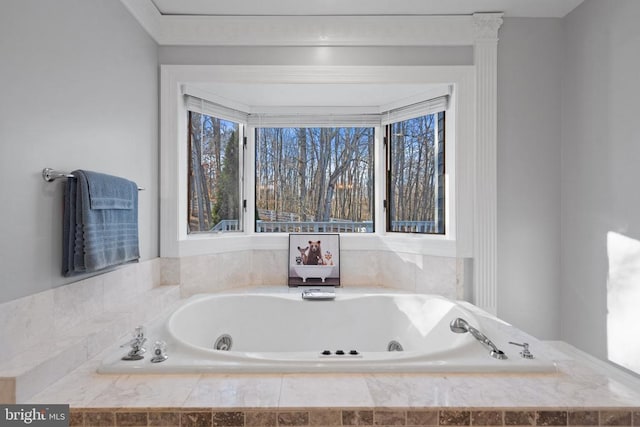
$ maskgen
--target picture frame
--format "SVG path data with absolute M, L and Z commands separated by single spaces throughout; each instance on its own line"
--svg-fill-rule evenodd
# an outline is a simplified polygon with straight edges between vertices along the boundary
M 340 234 L 318 233 L 290 233 L 289 237 L 288 282 L 289 287 L 308 286 L 340 286 Z

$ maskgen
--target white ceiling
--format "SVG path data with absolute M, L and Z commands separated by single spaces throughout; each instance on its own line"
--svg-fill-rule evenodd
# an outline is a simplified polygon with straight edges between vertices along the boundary
M 283 16 L 292 15 L 296 16 L 331 15 L 468 15 L 479 12 L 504 12 L 506 17 L 564 17 L 584 0 L 392 0 L 225 0 L 152 0 L 161 15 L 200 15 L 215 16 L 228 15 L 251 16 Z

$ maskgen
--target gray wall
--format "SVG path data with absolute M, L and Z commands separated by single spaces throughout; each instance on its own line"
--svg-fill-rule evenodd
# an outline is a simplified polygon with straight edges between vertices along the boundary
M 59 286 L 70 281 L 61 276 L 61 250 L 62 182 L 45 183 L 39 174 L 44 167 L 70 170 L 83 168 L 127 177 L 148 189 L 140 195 L 140 232 L 141 254 L 144 259 L 158 257 L 158 95 L 157 46 L 118 0 L 10 0 L 2 2 L 0 21 L 0 197 L 3 205 L 0 211 L 0 303 Z
M 540 338 L 559 339 L 560 241 L 560 194 L 561 80 L 563 21 L 558 18 L 508 18 L 500 29 L 498 55 L 498 143 L 497 150 L 498 196 L 498 316 Z
M 637 21 L 640 16 L 640 2 L 633 0 L 599 1 L 587 0 L 565 18 L 565 56 L 562 87 L 562 201 L 561 206 L 562 254 L 561 331 L 562 339 L 603 359 L 607 357 L 607 280 L 608 274 L 607 233 L 613 231 L 640 241 L 640 136 L 638 103 L 640 98 L 640 28 Z M 638 340 L 638 329 L 629 329 L 629 340 Z M 628 260 L 637 264 L 640 260 Z

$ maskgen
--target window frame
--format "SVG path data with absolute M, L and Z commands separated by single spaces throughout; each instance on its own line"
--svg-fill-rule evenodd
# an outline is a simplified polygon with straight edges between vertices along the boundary
M 243 217 L 245 205 L 243 198 L 244 191 L 243 184 L 245 172 L 244 167 L 244 160 L 243 160 L 245 144 L 243 143 L 244 137 L 244 129 L 245 125 L 235 120 L 226 119 L 218 116 L 199 111 L 196 109 L 187 107 L 187 112 L 188 116 L 187 121 L 188 140 L 187 141 L 188 156 L 187 175 L 187 185 L 189 189 L 191 184 L 192 150 L 191 144 L 193 143 L 191 130 L 192 126 L 192 113 L 203 115 L 236 124 L 238 127 L 238 144 L 237 148 L 238 152 L 238 207 L 238 225 L 236 230 L 224 231 L 203 231 L 190 229 L 189 214 L 191 210 L 191 200 L 187 197 L 187 235 L 226 233 L 240 233 L 244 231 L 244 222 Z
M 161 257 L 178 257 L 226 252 L 251 248 L 273 249 L 286 247 L 286 233 L 262 233 L 258 235 L 247 225 L 255 222 L 253 209 L 250 205 L 244 214 L 245 231 L 230 237 L 226 235 L 187 235 L 186 227 L 186 206 L 186 175 L 183 171 L 186 160 L 186 118 L 183 95 L 184 86 L 192 82 L 237 82 L 265 81 L 272 83 L 316 83 L 320 82 L 341 83 L 400 83 L 449 84 L 453 89 L 451 108 L 455 111 L 455 121 L 449 113 L 447 123 L 447 187 L 449 191 L 446 209 L 448 217 L 445 235 L 406 235 L 396 236 L 386 232 L 386 221 L 381 202 L 384 198 L 384 190 L 380 184 L 384 175 L 384 153 L 381 147 L 382 124 L 376 127 L 376 202 L 374 218 L 376 222 L 374 235 L 356 233 L 344 235 L 344 250 L 380 250 L 443 256 L 472 256 L 473 242 L 473 225 L 474 181 L 473 168 L 466 168 L 474 162 L 475 87 L 474 66 L 435 67 L 427 66 L 370 67 L 356 66 L 309 67 L 299 66 L 180 66 L 162 65 L 161 70 L 161 227 L 160 237 Z M 243 131 L 248 138 L 244 158 L 245 169 L 254 163 L 254 133 L 250 122 Z M 246 173 L 244 183 L 244 200 L 254 200 L 254 178 L 252 173 Z M 456 175 L 456 163 L 463 166 Z M 462 147 L 462 155 L 455 154 Z M 249 105 L 244 111 L 253 111 Z
M 447 200 L 450 195 L 446 184 L 447 168 L 447 112 L 448 108 L 444 107 L 441 111 L 434 110 L 418 116 L 399 120 L 390 121 L 384 126 L 385 168 L 385 196 L 386 230 L 389 233 L 397 233 L 427 235 L 431 236 L 446 235 L 448 218 L 447 205 Z M 421 117 L 432 115 L 438 115 L 442 113 L 444 115 L 442 120 L 444 124 L 444 130 L 438 126 L 434 130 L 437 134 L 438 142 L 438 146 L 444 145 L 444 149 L 442 153 L 443 162 L 437 162 L 438 167 L 442 166 L 443 170 L 443 174 L 438 180 L 438 187 L 442 187 L 442 193 L 444 193 L 444 205 L 442 208 L 442 214 L 443 228 L 442 232 L 412 232 L 392 230 L 392 190 L 392 177 L 393 173 L 392 166 L 393 162 L 392 155 L 393 151 L 391 146 L 393 143 L 392 126 L 399 123 Z M 437 151 L 434 156 L 439 157 L 441 152 Z M 440 192 L 439 190 L 435 196 L 439 199 Z M 439 134 L 442 130 L 442 138 L 441 140 Z M 439 120 L 436 116 L 436 121 L 439 125 Z
M 280 128 L 307 129 L 311 128 L 314 129 L 325 127 L 326 128 L 359 128 L 357 129 L 367 128 L 373 130 L 373 138 L 372 145 L 374 152 L 371 153 L 373 160 L 373 201 L 371 204 L 371 222 L 372 232 L 340 232 L 341 235 L 346 234 L 372 234 L 376 232 L 376 202 L 377 204 L 376 189 L 377 181 L 376 168 L 378 161 L 375 154 L 376 141 L 378 137 L 377 133 L 379 126 L 371 124 L 348 124 L 348 121 L 339 121 L 342 125 L 328 125 L 326 120 L 321 119 L 317 122 L 323 125 L 316 125 L 298 124 L 286 126 L 276 126 L 260 124 L 261 125 L 252 127 L 253 131 L 254 141 L 253 147 L 254 155 L 257 154 L 258 146 L 255 140 L 257 133 L 260 129 Z M 253 232 L 258 235 L 277 233 L 279 232 L 258 232 L 257 221 L 254 217 L 254 221 L 251 224 L 253 228 Z M 253 188 L 254 192 L 253 205 L 253 209 L 254 215 L 257 210 L 257 196 L 254 184 Z M 256 174 L 255 161 L 253 162 L 252 174 L 255 180 Z M 287 231 L 282 233 L 290 234 Z M 331 231 L 331 233 L 336 233 L 336 231 Z M 311 122 L 302 122 L 306 124 Z M 298 117 L 298 122 L 301 120 Z

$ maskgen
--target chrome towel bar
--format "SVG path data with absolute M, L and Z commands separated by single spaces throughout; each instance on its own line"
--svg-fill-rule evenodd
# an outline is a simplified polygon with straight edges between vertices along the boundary
M 71 173 L 58 171 L 51 168 L 44 168 L 42 171 L 42 177 L 46 182 L 50 182 L 54 181 L 58 179 L 67 178 L 74 178 L 75 176 Z M 146 190 L 142 187 L 138 186 L 138 191 Z

